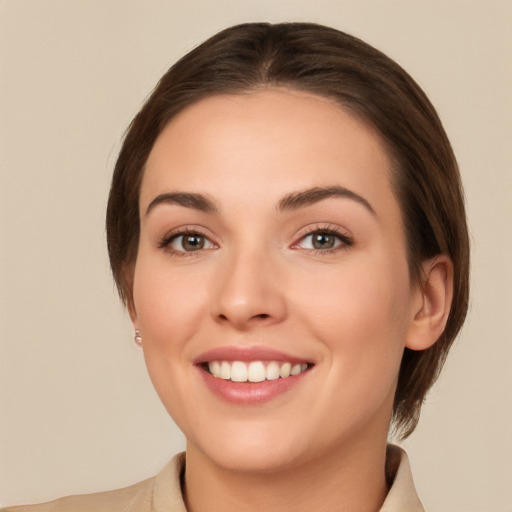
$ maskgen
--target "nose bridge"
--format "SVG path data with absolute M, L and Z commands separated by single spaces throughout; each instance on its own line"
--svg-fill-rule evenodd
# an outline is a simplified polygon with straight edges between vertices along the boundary
M 216 285 L 216 296 L 213 302 L 213 313 L 217 320 L 232 323 L 237 329 L 245 329 L 257 324 L 266 323 L 274 323 L 283 319 L 286 314 L 286 306 L 280 283 L 278 264 L 276 257 L 269 251 L 260 247 L 248 246 L 243 249 L 233 250 L 223 260 L 223 268 L 219 273 Z

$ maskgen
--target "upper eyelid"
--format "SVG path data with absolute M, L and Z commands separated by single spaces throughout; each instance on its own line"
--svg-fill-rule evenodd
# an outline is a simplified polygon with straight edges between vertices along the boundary
M 218 245 L 218 243 L 214 241 L 212 236 L 210 234 L 206 233 L 206 229 L 201 227 L 195 226 L 182 226 L 165 232 L 165 234 L 161 236 L 156 238 L 157 245 L 161 248 L 163 248 L 170 244 L 172 241 L 180 236 L 184 236 L 188 234 L 194 234 L 202 236 L 209 240 L 213 245 Z
M 315 234 L 316 233 L 327 233 L 332 235 L 338 237 L 344 246 L 352 246 L 354 243 L 354 238 L 351 233 L 344 229 L 339 226 L 330 224 L 325 226 L 318 225 L 314 227 L 305 228 L 301 234 L 297 236 L 296 240 L 291 244 L 291 248 L 298 248 L 299 243 L 306 239 L 306 238 Z M 317 251 L 317 249 L 313 249 L 311 250 Z
M 309 235 L 319 232 L 327 232 L 347 238 L 353 239 L 352 233 L 347 229 L 336 224 L 330 223 L 314 223 L 306 226 L 299 230 L 296 236 L 297 240 L 301 239 Z
M 180 226 L 176 228 L 166 231 L 162 238 L 169 238 L 174 236 L 178 236 L 188 234 L 197 234 L 203 236 L 207 238 L 211 238 L 212 236 L 207 229 L 201 226 L 195 225 L 186 225 L 184 226 Z

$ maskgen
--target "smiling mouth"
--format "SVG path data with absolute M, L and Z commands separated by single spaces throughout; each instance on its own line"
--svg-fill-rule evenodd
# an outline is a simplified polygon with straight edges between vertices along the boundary
M 298 363 L 270 361 L 271 362 L 257 361 L 248 362 L 238 361 L 216 360 L 204 364 L 203 368 L 212 375 L 217 378 L 238 383 L 249 382 L 253 383 L 262 382 L 268 380 L 286 379 L 303 373 L 309 369 L 312 365 L 308 363 Z

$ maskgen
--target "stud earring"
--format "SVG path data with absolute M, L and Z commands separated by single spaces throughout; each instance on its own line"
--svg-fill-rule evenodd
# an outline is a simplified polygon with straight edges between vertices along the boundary
M 137 345 L 142 346 L 142 338 L 140 334 L 140 330 L 136 329 L 134 335 L 134 340 Z

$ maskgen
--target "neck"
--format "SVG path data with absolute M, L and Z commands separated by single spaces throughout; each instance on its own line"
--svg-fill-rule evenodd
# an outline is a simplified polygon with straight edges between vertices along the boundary
M 188 512 L 206 512 L 213 508 L 227 512 L 246 512 L 264 510 L 270 512 L 299 512 L 315 510 L 329 511 L 376 512 L 380 509 L 388 490 L 385 477 L 385 460 L 386 442 L 378 442 L 360 446 L 352 444 L 350 449 L 343 452 L 336 451 L 303 464 L 271 472 L 244 472 L 234 471 L 219 466 L 192 446 L 187 446 L 187 456 L 184 493 Z

